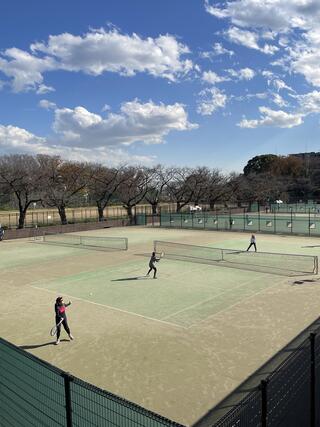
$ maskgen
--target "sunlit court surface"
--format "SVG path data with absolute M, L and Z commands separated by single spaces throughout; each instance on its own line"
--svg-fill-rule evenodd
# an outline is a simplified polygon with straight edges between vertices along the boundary
M 182 424 L 189 425 L 195 422 L 319 316 L 320 283 L 317 275 L 300 271 L 294 266 L 283 271 L 281 267 L 287 263 L 286 256 L 279 256 L 279 265 L 273 268 L 249 267 L 252 253 L 244 254 L 248 261 L 242 265 L 224 262 L 207 263 L 173 259 L 164 255 L 157 264 L 157 279 L 146 275 L 154 240 L 216 248 L 247 250 L 251 234 L 244 233 L 165 229 L 137 227 L 123 227 L 75 233 L 82 236 L 113 237 L 127 237 L 129 244 L 128 250 L 115 250 L 91 248 L 23 239 L 2 241 L 0 246 L 1 286 L 1 336 L 42 359 L 89 382 Z M 258 251 L 319 256 L 320 250 L 318 238 L 256 234 Z M 61 295 L 73 304 L 67 309 L 70 328 L 76 340 L 70 342 L 66 333 L 62 332 L 60 345 L 56 346 L 49 332 L 54 323 L 54 304 L 56 297 Z

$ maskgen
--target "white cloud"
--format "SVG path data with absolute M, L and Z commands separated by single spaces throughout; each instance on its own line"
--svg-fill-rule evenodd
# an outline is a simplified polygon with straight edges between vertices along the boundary
M 54 59 L 49 57 L 39 58 L 17 48 L 12 48 L 4 51 L 4 52 L 0 58 L 0 71 L 12 80 L 12 89 L 16 92 L 32 90 L 36 90 L 42 87 L 43 78 L 42 74 L 43 72 L 55 69 L 57 66 Z
M 214 16 L 218 18 L 225 18 L 229 16 L 228 10 L 226 9 L 219 8 L 215 7 L 210 4 L 209 0 L 205 0 L 205 8 L 207 12 Z
M 8 154 L 23 153 L 35 155 L 39 154 L 58 155 L 65 159 L 77 161 L 102 163 L 107 165 L 114 166 L 124 164 L 135 164 L 152 165 L 156 159 L 152 156 L 142 156 L 129 153 L 120 148 L 110 147 L 88 148 L 72 147 L 66 147 L 62 145 L 49 143 L 46 139 L 35 135 L 22 128 L 11 126 L 4 126 L 0 125 L 0 154 Z
M 115 30 L 106 32 L 105 29 L 93 30 L 82 37 L 66 33 L 55 36 L 50 36 L 47 44 L 37 43 L 31 46 L 32 51 L 44 53 L 53 57 L 57 60 L 61 68 L 70 71 L 81 71 L 96 76 L 108 72 L 115 72 L 129 77 L 139 72 L 145 72 L 154 76 L 175 80 L 180 75 L 189 72 L 193 66 L 191 60 L 182 60 L 181 56 L 190 52 L 188 47 L 177 41 L 175 37 L 168 35 L 161 35 L 154 39 L 150 37 L 143 39 L 136 34 L 130 35 L 122 34 Z
M 260 107 L 259 110 L 261 114 L 261 118 L 258 120 L 250 120 L 244 119 L 239 123 L 237 125 L 242 128 L 255 128 L 263 126 L 266 127 L 270 127 L 291 128 L 299 125 L 303 123 L 303 114 L 291 114 L 284 112 L 286 111 L 278 110 L 276 111 L 266 107 Z
M 211 58 L 216 56 L 225 55 L 229 55 L 230 57 L 234 55 L 234 51 L 224 48 L 222 44 L 220 43 L 214 43 L 212 47 L 212 50 L 210 51 L 203 52 L 201 55 L 201 57 L 206 58 Z
M 227 101 L 227 97 L 220 89 L 213 87 L 215 88 L 206 89 L 200 92 L 200 96 L 201 100 L 198 103 L 197 112 L 202 115 L 211 115 L 219 109 L 225 108 Z
M 138 73 L 144 73 L 174 81 L 190 72 L 195 67 L 191 59 L 182 59 L 186 54 L 190 53 L 188 47 L 177 41 L 176 37 L 169 35 L 161 35 L 155 38 L 148 37 L 144 39 L 135 34 L 129 35 L 123 34 L 114 29 L 109 31 L 101 30 L 92 30 L 82 36 L 77 36 L 67 33 L 49 37 L 48 42 L 30 44 L 31 53 L 15 48 L 6 49 L 0 56 L 0 70 L 11 81 L 14 92 L 33 90 L 40 94 L 55 90 L 43 83 L 43 74 L 49 71 L 58 70 L 63 70 L 71 72 L 81 72 L 96 76 L 109 72 L 117 73 L 124 76 L 132 76 Z
M 207 83 L 215 85 L 214 84 L 220 83 L 231 79 L 228 78 L 219 76 L 215 72 L 211 71 L 205 71 L 202 76 L 202 80 Z
M 277 105 L 282 108 L 283 107 L 284 107 L 288 106 L 288 102 L 285 101 L 278 93 L 274 93 L 273 95 L 272 93 L 273 98 L 272 101 Z
M 256 75 L 255 71 L 249 68 L 244 68 L 239 70 L 229 69 L 227 71 L 231 76 L 238 80 L 250 80 Z
M 304 114 L 319 113 L 320 113 L 320 91 L 313 90 L 315 91 L 313 91 L 303 95 L 298 95 L 292 96 L 298 101 L 302 111 Z
M 110 146 L 129 145 L 135 142 L 142 142 L 146 144 L 162 143 L 165 136 L 171 131 L 184 131 L 194 129 L 199 127 L 195 124 L 188 122 L 186 112 L 183 105 L 177 103 L 172 105 L 155 104 L 151 101 L 143 104 L 136 100 L 122 104 L 120 114 L 110 113 L 104 118 L 88 111 L 83 107 L 77 107 L 73 109 L 64 108 L 55 110 L 55 117 L 53 128 L 57 134 L 61 135 L 65 144 L 80 147 L 89 147 Z
M 43 99 L 39 101 L 39 105 L 40 107 L 48 110 L 53 109 L 57 108 L 56 107 L 56 104 L 45 99 Z
M 291 68 L 295 73 L 301 73 L 311 85 L 318 87 L 320 86 L 320 29 L 318 28 L 311 31 L 304 35 L 302 42 L 296 43 L 294 47 L 290 49 L 290 55 L 289 59 Z
M 258 43 L 259 39 L 259 35 L 255 32 L 244 30 L 234 26 L 233 26 L 224 31 L 224 35 L 232 42 L 237 44 L 242 45 L 248 48 L 257 50 L 269 55 L 273 55 L 278 49 L 276 46 L 266 44 L 261 48 Z
M 56 90 L 53 87 L 47 86 L 43 84 L 40 84 L 37 89 L 36 92 L 38 94 L 43 94 L 51 92 L 53 92 Z
M 221 19 L 228 19 L 232 26 L 227 33 L 230 40 L 248 47 L 259 50 L 271 55 L 279 52 L 279 57 L 270 65 L 282 67 L 287 72 L 297 73 L 303 75 L 307 82 L 316 87 L 320 87 L 320 31 L 319 27 L 320 17 L 320 0 L 237 0 L 231 1 L 223 0 L 215 6 L 213 1 L 207 0 L 205 4 L 206 11 Z M 267 44 L 260 48 L 258 44 L 258 33 L 261 38 L 274 40 L 277 46 Z M 241 27 L 247 36 L 237 30 L 236 27 Z M 246 28 L 252 30 L 247 32 Z
M 274 78 L 269 81 L 268 80 L 268 84 L 274 86 L 274 87 L 278 92 L 285 89 L 291 91 L 293 91 L 293 89 L 289 86 L 282 80 L 278 78 Z
M 205 4 L 205 8 L 207 12 L 219 18 L 229 18 L 233 24 L 244 27 L 249 27 L 269 29 L 276 31 L 286 31 L 291 28 L 306 28 L 313 25 L 318 25 L 320 14 L 320 4 L 318 0 L 246 0 L 224 1 L 217 7 L 212 6 L 210 1 L 206 0 Z
M 131 164 L 152 164 L 155 160 L 154 156 L 135 155 L 132 143 L 141 142 L 147 144 L 164 142 L 164 138 L 172 131 L 185 131 L 196 129 L 198 125 L 190 123 L 187 119 L 187 114 L 183 105 L 177 103 L 172 105 L 156 104 L 151 101 L 143 104 L 136 100 L 123 104 L 118 114 L 108 112 L 106 118 L 91 112 L 80 106 L 73 109 L 63 108 L 57 108 L 54 103 L 43 99 L 38 104 L 43 108 L 54 110 L 53 134 L 45 138 L 37 136 L 24 129 L 13 126 L 0 126 L 0 153 L 20 153 L 60 155 L 64 158 L 81 161 L 91 161 L 112 164 L 126 163 Z
M 253 70 L 249 68 L 244 68 L 239 70 L 239 79 L 242 80 L 252 80 L 250 79 L 254 78 L 255 74 L 254 70 Z

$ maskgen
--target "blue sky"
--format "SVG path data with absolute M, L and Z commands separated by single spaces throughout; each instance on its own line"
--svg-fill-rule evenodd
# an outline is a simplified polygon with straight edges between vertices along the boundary
M 240 171 L 251 157 L 263 153 L 285 154 L 308 151 L 319 151 L 320 75 L 320 4 L 318 0 L 220 0 L 110 0 L 106 1 L 58 0 L 54 2 L 12 0 L 2 5 L 0 19 L 0 154 L 21 153 L 58 155 L 71 160 L 99 162 L 108 165 L 125 164 L 195 166 L 203 165 L 218 168 L 225 172 Z

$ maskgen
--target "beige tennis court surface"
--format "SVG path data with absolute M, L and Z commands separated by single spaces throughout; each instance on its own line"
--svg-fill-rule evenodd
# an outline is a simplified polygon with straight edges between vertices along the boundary
M 91 236 L 129 237 L 129 251 L 103 251 L 41 243 L 33 243 L 27 240 L 5 241 L 0 244 L 1 289 L 0 336 L 59 367 L 85 380 L 183 424 L 190 425 L 202 416 L 301 331 L 320 315 L 320 281 L 316 275 L 300 275 L 296 277 L 274 274 L 278 270 L 264 272 L 182 261 L 163 258 L 158 264 L 158 279 L 146 278 L 150 253 L 153 247 L 153 239 L 190 244 L 243 250 L 247 248 L 250 235 L 242 233 L 127 227 L 106 229 L 80 233 Z M 258 251 L 320 255 L 320 240 L 316 238 L 264 235 L 257 235 Z M 75 340 L 71 343 L 63 331 L 60 346 L 55 346 L 49 332 L 54 322 L 54 300 L 59 295 L 63 295 L 66 301 L 71 300 L 73 304 L 68 309 L 69 323 Z M 286 263 L 285 257 L 279 257 L 279 263 Z

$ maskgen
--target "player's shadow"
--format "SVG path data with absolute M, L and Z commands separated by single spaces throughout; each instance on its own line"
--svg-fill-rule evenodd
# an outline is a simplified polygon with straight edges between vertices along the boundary
M 55 345 L 55 341 L 51 341 L 46 343 L 41 344 L 29 345 L 24 345 L 18 347 L 22 349 L 25 350 L 26 350 L 38 348 L 53 345 Z M 69 340 L 65 339 L 61 339 L 60 342 L 69 342 Z
M 302 285 L 306 283 L 311 283 L 318 282 L 318 280 L 312 279 L 303 279 L 305 280 L 301 279 L 303 280 L 297 280 L 292 283 L 292 285 Z
M 145 280 L 150 278 L 147 276 L 137 276 L 135 277 L 131 277 L 115 279 L 111 280 L 113 282 L 130 281 L 137 280 Z

